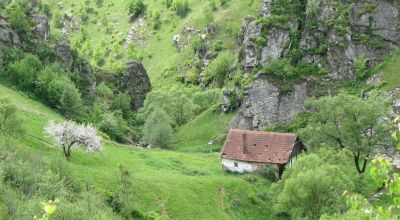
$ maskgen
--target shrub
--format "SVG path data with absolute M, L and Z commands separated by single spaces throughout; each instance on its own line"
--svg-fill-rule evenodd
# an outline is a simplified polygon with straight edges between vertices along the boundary
M 60 104 L 59 108 L 61 111 L 67 118 L 74 119 L 78 120 L 82 118 L 84 112 L 83 107 L 83 103 L 80 92 L 72 82 L 68 80 L 63 81 L 65 82 L 61 96 L 59 104 Z
M 229 1 L 230 0 L 219 0 L 221 6 L 225 6 Z
M 143 1 L 144 0 L 130 0 L 128 4 L 128 11 L 129 15 L 133 18 L 136 18 L 145 11 L 146 7 Z
M 53 22 L 56 28 L 60 29 L 64 27 L 64 24 L 63 17 L 61 13 L 62 12 L 56 11 L 55 11 L 52 17 Z
M 42 68 L 42 64 L 39 59 L 35 56 L 31 54 L 27 54 L 24 58 L 11 64 L 9 67 L 8 75 L 11 81 L 17 85 L 22 89 L 27 89 L 25 90 L 33 91 L 34 89 L 34 85 L 37 78 L 39 72 Z
M 123 114 L 124 118 L 127 119 L 132 111 L 131 110 L 131 105 L 130 107 L 131 102 L 131 98 L 129 94 L 126 92 L 122 93 L 120 93 L 113 99 L 112 104 L 112 109 L 115 110 L 120 110 Z
M 107 134 L 108 136 L 114 140 L 120 141 L 125 141 L 125 137 L 124 137 L 128 129 L 127 122 L 123 119 L 121 114 L 117 112 L 107 112 L 109 113 L 105 113 L 99 118 L 101 119 L 99 123 L 97 125 L 99 129 Z
M 17 107 L 13 104 L 12 104 L 10 100 L 6 98 L 2 98 L 1 100 L 0 98 L 0 134 L 2 134 L 8 136 L 13 136 L 17 134 L 22 132 L 21 121 L 18 119 L 17 114 Z
M 30 27 L 28 17 L 25 11 L 18 4 L 12 3 L 7 6 L 6 10 L 9 17 L 9 21 L 11 26 L 15 30 L 21 35 L 25 37 L 29 34 L 30 30 Z
M 172 5 L 173 0 L 164 0 L 163 3 L 167 8 L 170 8 Z
M 218 87 L 222 87 L 225 79 L 230 70 L 234 58 L 230 54 L 224 53 L 225 54 L 220 54 L 210 65 L 207 70 L 206 75 L 206 80 L 205 78 L 206 84 L 212 83 L 210 82 L 214 81 Z
M 160 14 L 161 13 L 157 10 L 153 10 L 150 15 L 151 17 L 152 22 L 153 24 L 153 28 L 155 29 L 159 29 L 161 25 Z
M 173 8 L 178 16 L 184 17 L 188 13 L 190 9 L 189 4 L 187 0 L 173 0 Z
M 144 140 L 146 143 L 151 145 L 155 147 L 168 148 L 172 142 L 173 136 L 173 131 L 171 126 L 168 122 L 170 121 L 169 117 L 164 111 L 160 109 L 155 109 L 149 116 L 146 120 L 143 131 L 144 136 Z

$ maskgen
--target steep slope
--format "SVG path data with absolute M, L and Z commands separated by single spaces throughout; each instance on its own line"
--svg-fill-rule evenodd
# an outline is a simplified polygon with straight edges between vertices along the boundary
M 120 163 L 133 173 L 133 181 L 135 196 L 133 203 L 136 209 L 145 216 L 153 212 L 157 212 L 166 219 L 244 219 L 273 219 L 268 199 L 262 198 L 260 193 L 268 189 L 270 184 L 264 180 L 256 178 L 251 183 L 246 180 L 246 176 L 237 176 L 222 172 L 217 154 L 200 154 L 182 153 L 160 150 L 149 151 L 121 145 L 106 140 L 105 146 L 106 150 L 104 155 L 88 155 L 81 151 L 74 151 L 70 165 L 74 175 L 81 184 L 92 185 L 100 192 L 107 192 L 115 189 L 118 170 Z M 24 95 L 0 84 L 0 97 L 9 97 L 19 108 L 26 130 L 26 136 L 19 142 L 26 149 L 32 152 L 36 152 L 46 158 L 57 158 L 64 160 L 60 150 L 53 147 L 53 143 L 43 132 L 43 126 L 50 120 L 64 120 L 61 116 L 39 103 L 31 100 Z

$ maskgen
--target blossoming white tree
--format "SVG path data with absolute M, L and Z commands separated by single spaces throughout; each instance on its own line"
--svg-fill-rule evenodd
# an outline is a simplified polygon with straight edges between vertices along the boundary
M 101 137 L 97 135 L 96 129 L 91 125 L 79 125 L 72 121 L 67 121 L 60 123 L 56 123 L 51 120 L 45 128 L 45 132 L 47 132 L 63 149 L 64 154 L 69 162 L 71 155 L 71 148 L 74 146 L 84 149 L 88 153 L 98 152 L 102 152 L 103 150 L 101 142 Z

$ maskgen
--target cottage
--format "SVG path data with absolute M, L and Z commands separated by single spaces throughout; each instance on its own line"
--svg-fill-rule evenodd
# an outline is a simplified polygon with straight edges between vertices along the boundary
M 272 167 L 276 168 L 278 178 L 280 178 L 287 163 L 290 166 L 296 161 L 297 155 L 301 153 L 306 148 L 295 134 L 289 133 L 278 133 L 274 132 L 254 131 L 233 129 L 230 130 L 221 153 L 222 163 L 224 170 L 243 173 L 244 172 L 253 172 L 262 170 L 268 167 Z

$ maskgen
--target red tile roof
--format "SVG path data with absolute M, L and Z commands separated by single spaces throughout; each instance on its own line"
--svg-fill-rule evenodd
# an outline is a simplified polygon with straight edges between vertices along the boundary
M 284 164 L 288 162 L 297 138 L 296 134 L 288 133 L 282 133 L 258 131 L 241 130 L 237 129 L 231 129 L 225 142 L 224 147 L 221 153 L 222 158 L 245 161 L 280 164 Z M 247 143 L 245 152 L 243 146 L 244 138 Z

